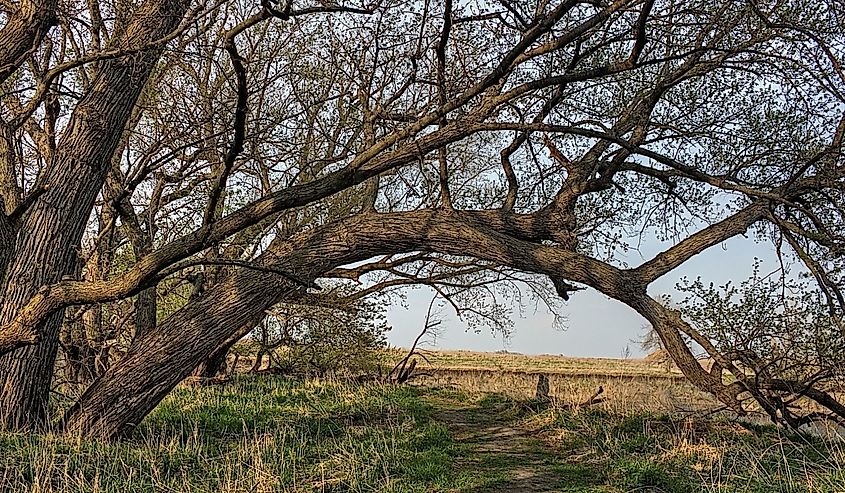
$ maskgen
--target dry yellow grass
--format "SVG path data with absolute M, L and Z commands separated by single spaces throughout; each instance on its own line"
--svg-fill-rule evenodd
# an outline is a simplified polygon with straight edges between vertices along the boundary
M 420 369 L 426 368 L 440 370 L 476 370 L 527 372 L 539 372 L 553 374 L 585 376 L 589 375 L 596 376 L 655 377 L 664 378 L 683 378 L 677 369 L 658 360 L 642 359 L 581 358 L 554 355 L 529 355 L 507 352 L 449 351 L 421 351 L 428 361 L 417 361 Z M 395 353 L 404 355 L 406 351 L 398 348 Z
M 658 359 L 577 358 L 552 355 L 527 355 L 515 353 L 491 353 L 472 351 L 424 351 L 425 360 L 419 357 L 413 383 L 417 385 L 453 388 L 471 392 L 503 394 L 518 399 L 530 398 L 535 395 L 541 374 L 548 380 L 548 393 L 552 400 L 561 405 L 572 406 L 585 402 L 602 387 L 602 407 L 613 412 L 648 411 L 666 412 L 681 411 L 702 411 L 717 407 L 717 403 L 709 396 L 690 385 L 677 369 Z M 391 361 L 403 357 L 406 352 L 397 348 L 390 356 Z
M 574 408 L 587 401 L 602 387 L 602 402 L 596 407 L 618 414 L 649 412 L 687 415 L 717 413 L 732 417 L 711 395 L 701 391 L 691 384 L 675 366 L 660 357 L 650 357 L 638 359 L 578 358 L 554 355 L 528 355 L 507 352 L 493 353 L 470 351 L 423 351 L 424 359 L 418 358 L 413 385 L 445 387 L 476 393 L 495 393 L 518 399 L 535 398 L 541 374 L 547 378 L 549 396 L 554 404 Z M 750 415 L 743 418 L 752 422 L 769 423 L 768 418 L 752 403 L 748 408 Z M 843 429 L 825 425 L 812 426 L 816 434 L 842 437 Z M 390 354 L 390 360 L 394 362 L 407 355 L 407 350 L 395 349 Z M 798 405 L 806 405 L 813 411 L 814 405 L 799 400 Z

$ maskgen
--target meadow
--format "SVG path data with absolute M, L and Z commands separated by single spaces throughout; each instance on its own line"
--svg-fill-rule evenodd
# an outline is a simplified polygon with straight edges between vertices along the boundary
M 546 403 L 493 390 L 466 390 L 457 385 L 400 385 L 332 379 L 298 379 L 275 376 L 238 375 L 223 385 L 180 387 L 153 412 L 130 439 L 107 443 L 49 435 L 0 434 L 0 487 L 1 491 L 66 492 L 521 492 L 548 491 L 575 492 L 845 492 L 845 443 L 836 439 L 791 434 L 782 429 L 714 416 L 697 417 L 632 401 L 621 406 L 618 395 L 598 405 L 580 408 L 565 404 L 562 395 Z M 592 375 L 604 380 L 608 395 L 616 395 L 614 376 Z
M 672 376 L 681 377 L 681 373 L 665 359 L 657 354 L 647 358 L 618 359 L 614 358 L 582 358 L 559 355 L 529 355 L 505 351 L 493 352 L 486 352 L 459 350 L 440 350 L 436 351 L 422 351 L 425 359 L 420 362 L 421 368 L 463 370 L 481 370 L 542 372 L 569 375 L 581 375 L 586 374 L 610 376 L 645 377 L 653 376 L 662 377 Z

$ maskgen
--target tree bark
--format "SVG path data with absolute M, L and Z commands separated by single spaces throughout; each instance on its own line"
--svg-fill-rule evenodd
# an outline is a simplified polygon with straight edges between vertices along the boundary
M 157 294 L 156 287 L 151 287 L 142 291 L 136 296 L 135 303 L 135 313 L 133 341 L 145 333 L 151 330 L 156 326 L 157 320 Z
M 0 212 L 8 216 L 16 209 L 22 199 L 22 192 L 17 182 L 16 165 L 16 154 L 14 148 L 14 143 L 15 135 L 7 125 L 0 123 L 0 199 L 2 199 L 2 207 L 0 207 Z
M 712 394 L 739 415 L 746 414 L 738 398 L 738 387 L 723 384 L 722 375 L 714 375 L 704 369 L 695 357 L 681 334 L 686 324 L 678 312 L 665 307 L 649 296 L 641 295 L 637 296 L 616 298 L 632 308 L 649 321 L 662 341 L 664 347 L 683 374 L 698 388 Z
M 160 54 L 159 50 L 151 50 L 129 57 L 104 61 L 88 92 L 77 105 L 60 142 L 55 156 L 37 185 L 47 188 L 22 219 L 14 256 L 10 262 L 1 296 L 0 322 L 7 324 L 41 287 L 73 275 L 78 247 L 96 198 L 104 181 L 124 127 L 143 87 Z M 0 429 L 25 430 L 40 426 L 45 422 L 50 383 L 55 362 L 62 309 L 34 330 L 39 342 L 13 351 L 0 357 Z M 119 46 L 125 48 L 165 36 L 177 27 L 187 8 L 187 1 L 151 0 L 142 6 L 124 34 Z
M 193 371 L 193 376 L 205 378 L 213 378 L 225 372 L 226 370 L 227 357 L 229 352 L 234 345 L 253 330 L 256 324 L 252 323 L 244 324 L 244 325 L 219 346 L 212 351 Z
M 255 270 L 239 270 L 196 301 L 173 314 L 152 331 L 137 339 L 124 358 L 93 384 L 66 414 L 63 427 L 65 431 L 107 438 L 113 438 L 127 434 L 182 380 L 208 355 L 225 341 L 238 327 L 263 316 L 265 311 L 293 287 L 277 275 Z
M 27 55 L 37 49 L 46 33 L 56 22 L 55 16 L 58 0 L 36 0 L 20 2 L 17 12 L 12 13 L 0 33 L 0 83 L 6 80 L 11 74 L 15 72 Z
M 14 254 L 15 242 L 15 237 L 17 233 L 17 225 L 11 216 L 22 200 L 22 192 L 17 182 L 17 175 L 15 170 L 16 160 L 16 154 L 14 148 L 14 134 L 8 126 L 0 122 L 0 278 L 4 278 L 5 272 L 10 261 Z
M 278 237 L 258 259 L 254 268 L 237 268 L 225 279 L 136 341 L 125 358 L 94 383 L 65 417 L 64 429 L 69 432 L 112 438 L 129 432 L 183 379 L 208 355 L 247 323 L 256 323 L 268 308 L 289 296 L 296 296 L 302 288 L 335 268 L 379 255 L 423 251 L 463 256 L 470 250 L 476 257 L 525 271 L 552 275 L 588 285 L 632 307 L 652 322 L 681 369 L 694 382 L 731 403 L 731 393 L 722 391 L 721 380 L 705 371 L 691 353 L 680 334 L 682 319 L 646 295 L 646 283 L 631 271 L 623 271 L 608 264 L 560 247 L 538 244 L 531 241 L 546 234 L 530 215 L 503 214 L 491 211 L 456 212 L 438 209 L 386 214 L 363 214 L 301 233 L 289 239 Z
M 230 346 L 224 345 L 216 349 L 199 364 L 193 371 L 192 376 L 203 378 L 213 378 L 225 373 L 227 369 L 227 357 Z
M 256 358 L 249 372 L 252 373 L 256 373 L 260 370 L 263 363 L 264 356 L 265 354 L 263 350 L 259 349 L 257 353 Z

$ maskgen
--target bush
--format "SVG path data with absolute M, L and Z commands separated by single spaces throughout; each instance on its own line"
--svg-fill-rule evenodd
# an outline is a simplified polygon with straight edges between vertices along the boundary
M 349 302 L 339 296 L 319 305 L 287 304 L 276 307 L 262 325 L 253 332 L 252 338 L 258 349 L 259 365 L 264 354 L 269 355 L 271 368 L 280 373 L 324 376 L 331 375 L 350 376 L 382 372 L 381 361 L 386 343 L 385 333 L 391 329 L 386 323 L 383 309 L 376 302 L 360 299 Z

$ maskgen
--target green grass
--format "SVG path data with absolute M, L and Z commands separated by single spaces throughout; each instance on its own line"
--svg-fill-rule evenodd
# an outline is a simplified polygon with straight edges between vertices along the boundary
M 635 412 L 625 415 L 609 413 L 601 409 L 564 410 L 553 408 L 524 414 L 521 424 L 549 445 L 558 461 L 556 468 L 562 475 L 577 478 L 560 491 L 579 492 L 594 492 L 650 491 L 676 493 L 697 492 L 813 492 L 824 493 L 845 492 L 845 443 L 792 434 L 774 426 L 746 425 L 718 419 L 684 419 L 651 413 Z
M 128 441 L 113 443 L 71 440 L 60 436 L 0 434 L 0 487 L 3 491 L 110 492 L 158 492 L 381 491 L 408 492 L 445 491 L 461 487 L 466 478 L 449 466 L 452 443 L 444 426 L 430 420 L 430 408 L 413 388 L 393 386 L 353 386 L 333 382 L 303 383 L 277 378 L 241 378 L 225 386 L 179 389 L 166 399 Z
M 327 381 L 304 382 L 273 377 L 241 377 L 226 385 L 201 388 L 181 388 L 168 397 L 127 441 L 107 443 L 49 435 L 0 434 L 0 491 L 67 492 L 438 492 L 553 491 L 586 493 L 657 492 L 681 493 L 692 492 L 845 492 L 845 445 L 793 435 L 773 427 L 740 425 L 718 420 L 687 420 L 645 412 L 616 413 L 598 407 L 573 411 L 544 406 L 499 395 L 398 386 L 360 385 Z M 489 434 L 504 429 L 516 434 L 502 437 Z

